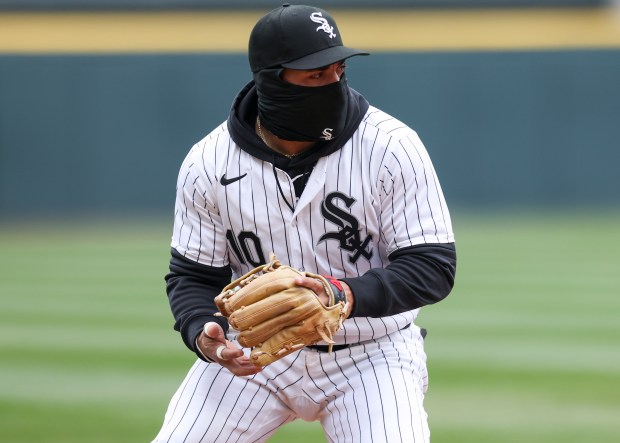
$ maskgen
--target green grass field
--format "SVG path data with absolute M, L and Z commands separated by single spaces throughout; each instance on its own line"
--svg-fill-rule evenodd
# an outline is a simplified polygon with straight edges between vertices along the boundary
M 540 443 L 620 442 L 620 214 L 591 216 L 567 213 L 555 215 L 473 217 L 453 214 L 459 257 L 457 284 L 448 300 L 423 310 L 418 323 L 428 328 L 427 349 L 431 383 L 426 400 L 434 443 Z M 168 401 L 193 359 L 173 330 L 162 278 L 167 269 L 170 224 L 132 222 L 82 223 L 70 226 L 0 224 L 0 441 L 6 443 L 124 443 L 149 442 L 157 432 Z M 296 422 L 281 429 L 271 442 L 325 442 L 318 425 Z

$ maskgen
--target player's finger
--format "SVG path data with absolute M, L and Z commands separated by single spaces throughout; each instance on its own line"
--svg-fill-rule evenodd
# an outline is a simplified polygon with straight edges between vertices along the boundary
M 228 360 L 221 361 L 220 364 L 225 367 L 231 372 L 235 375 L 239 376 L 243 376 L 252 375 L 262 371 L 262 367 L 254 365 L 245 355 L 244 356 Z
M 215 349 L 215 356 L 220 360 L 225 360 L 223 361 L 230 360 L 245 356 L 242 350 L 233 346 L 229 341 L 226 345 L 218 345 Z
M 242 350 L 236 347 L 226 339 L 224 332 L 220 325 L 214 322 L 209 322 L 204 325 L 203 329 L 204 335 L 212 341 L 205 343 L 206 351 L 210 358 L 215 360 L 223 366 L 228 368 L 234 375 L 247 375 L 256 373 L 254 365 L 250 363 L 248 358 L 245 355 Z
M 329 299 L 322 282 L 314 278 L 307 277 L 303 277 L 299 276 L 300 277 L 296 277 L 294 281 L 296 285 L 308 288 L 309 289 L 316 293 L 324 304 L 328 303 L 328 299 Z
M 220 345 L 216 350 L 216 357 L 219 359 L 224 359 L 222 352 L 226 349 L 226 346 L 224 345 Z
M 220 325 L 214 322 L 209 322 L 204 325 L 203 330 L 206 336 L 221 343 L 225 343 L 225 338 L 223 330 Z
M 246 376 L 253 375 L 259 372 L 263 369 L 254 365 L 249 366 L 251 367 L 242 367 L 234 369 L 229 368 L 230 372 L 234 374 L 236 376 Z
M 318 280 L 314 278 L 306 277 L 296 277 L 294 281 L 296 285 L 305 287 L 312 290 L 317 293 L 323 291 L 324 293 L 324 287 L 322 283 Z

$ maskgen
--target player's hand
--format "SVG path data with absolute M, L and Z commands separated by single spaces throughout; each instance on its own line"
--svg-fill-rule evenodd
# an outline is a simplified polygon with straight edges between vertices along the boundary
M 262 368 L 253 364 L 240 348 L 236 347 L 232 342 L 226 340 L 224 332 L 220 325 L 214 322 L 210 322 L 205 324 L 203 331 L 198 337 L 197 342 L 203 355 L 226 368 L 235 375 L 240 376 L 252 375 L 260 372 Z
M 305 287 L 315 292 L 323 304 L 327 306 L 329 302 L 329 297 L 323 284 L 321 281 L 315 278 L 308 277 L 304 277 L 300 276 L 295 278 L 295 284 Z M 339 281 L 345 293 L 349 307 L 346 313 L 346 318 L 352 312 L 354 300 L 353 294 L 349 286 L 343 281 Z

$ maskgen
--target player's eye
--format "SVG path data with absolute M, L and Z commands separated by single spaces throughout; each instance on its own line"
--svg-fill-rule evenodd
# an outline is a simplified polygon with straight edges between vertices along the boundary
M 312 80 L 317 80 L 323 77 L 330 69 L 334 69 L 331 64 L 326 66 L 322 67 L 308 72 L 308 78 Z M 340 77 L 342 76 L 345 70 L 346 66 L 345 62 L 342 62 L 335 66 L 336 74 Z

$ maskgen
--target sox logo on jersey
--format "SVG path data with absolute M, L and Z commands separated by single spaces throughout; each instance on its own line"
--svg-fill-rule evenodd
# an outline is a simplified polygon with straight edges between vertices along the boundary
M 319 238 L 319 242 L 331 239 L 338 240 L 340 249 L 354 253 L 349 256 L 349 261 L 354 263 L 362 256 L 369 260 L 372 256 L 372 249 L 367 249 L 370 241 L 372 240 L 372 235 L 368 235 L 363 241 L 361 237 L 358 220 L 348 212 L 340 208 L 336 203 L 337 200 L 344 201 L 346 208 L 350 208 L 355 201 L 355 199 L 340 192 L 333 192 L 327 195 L 321 206 L 321 214 L 328 220 L 340 227 L 340 231 L 328 232 Z

